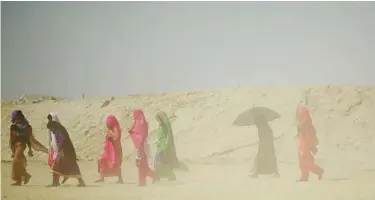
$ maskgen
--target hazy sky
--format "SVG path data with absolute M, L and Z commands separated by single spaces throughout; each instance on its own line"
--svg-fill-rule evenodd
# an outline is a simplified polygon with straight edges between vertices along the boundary
M 88 96 L 102 96 L 171 91 L 190 90 L 241 85 L 278 84 L 368 84 L 375 85 L 375 2 L 1 2 L 2 99 L 19 97 L 22 93 L 47 94 L 65 97 L 80 97 L 83 92 Z

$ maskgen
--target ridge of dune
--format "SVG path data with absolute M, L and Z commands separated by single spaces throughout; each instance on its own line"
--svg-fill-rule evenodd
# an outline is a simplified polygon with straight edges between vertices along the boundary
M 2 160 L 10 160 L 8 144 L 8 130 L 10 123 L 10 112 L 15 109 L 21 109 L 33 127 L 34 133 L 38 140 L 46 145 L 46 117 L 49 112 L 57 112 L 61 121 L 69 132 L 77 151 L 80 160 L 96 160 L 102 150 L 102 144 L 105 131 L 105 117 L 109 114 L 114 114 L 119 120 L 122 126 L 124 135 L 123 140 L 124 156 L 132 152 L 132 145 L 127 136 L 127 131 L 132 122 L 132 110 L 136 108 L 142 108 L 150 125 L 150 134 L 149 143 L 153 144 L 157 126 L 154 116 L 160 110 L 165 111 L 171 118 L 179 158 L 187 162 L 210 164 L 215 163 L 226 164 L 247 163 L 255 157 L 256 148 L 257 137 L 255 127 L 236 127 L 231 125 L 238 114 L 254 105 L 268 107 L 280 113 L 282 117 L 270 123 L 276 138 L 275 145 L 278 161 L 287 163 L 296 162 L 296 150 L 297 142 L 294 138 L 297 129 L 293 126 L 296 106 L 305 93 L 306 94 L 320 141 L 320 151 L 328 153 L 320 154 L 318 160 L 340 160 L 340 162 L 354 162 L 364 168 L 375 167 L 369 158 L 375 154 L 375 87 L 369 86 L 332 86 L 277 86 L 238 88 L 219 90 L 211 90 L 181 93 L 170 93 L 143 95 L 134 95 L 109 99 L 98 99 L 100 98 L 48 101 L 44 101 L 37 104 L 24 104 L 16 105 L 2 100 Z M 39 153 L 29 160 L 45 160 L 47 156 Z M 107 106 L 101 105 L 108 100 Z

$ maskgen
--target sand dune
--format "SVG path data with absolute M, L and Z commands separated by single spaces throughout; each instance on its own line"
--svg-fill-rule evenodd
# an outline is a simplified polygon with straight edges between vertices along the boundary
M 305 195 L 303 199 L 375 199 L 373 188 L 375 176 L 375 87 L 323 86 L 309 87 L 276 86 L 270 87 L 235 88 L 213 91 L 141 95 L 113 98 L 106 106 L 102 106 L 107 99 L 81 99 L 46 101 L 35 104 L 27 103 L 18 105 L 2 101 L 2 197 L 9 199 L 27 199 L 31 190 L 30 199 L 50 199 L 65 194 L 61 199 L 102 199 L 106 198 L 119 199 L 225 199 L 233 198 L 240 199 L 258 198 L 267 199 L 301 199 Z M 61 121 L 68 130 L 75 145 L 86 178 L 89 183 L 97 177 L 95 161 L 101 152 L 105 128 L 104 118 L 111 113 L 118 117 L 126 135 L 132 121 L 132 111 L 135 107 L 143 109 L 150 125 L 150 143 L 154 142 L 157 125 L 154 116 L 160 110 L 164 110 L 171 118 L 175 136 L 178 156 L 191 168 L 189 173 L 178 172 L 179 183 L 169 183 L 136 189 L 132 183 L 121 186 L 109 184 L 104 186 L 96 185 L 85 189 L 71 188 L 46 189 L 42 186 L 49 184 L 51 178 L 46 165 L 47 156 L 39 153 L 30 159 L 29 171 L 34 175 L 29 187 L 15 188 L 10 187 L 10 171 L 8 141 L 8 128 L 10 124 L 10 114 L 13 109 L 22 109 L 32 125 L 37 139 L 46 144 L 46 115 L 52 111 L 57 112 Z M 280 165 L 281 178 L 275 179 L 265 177 L 257 180 L 250 179 L 246 176 L 255 156 L 257 137 L 255 127 L 236 127 L 231 125 L 238 114 L 253 106 L 262 106 L 270 108 L 280 113 L 281 118 L 270 123 L 277 139 L 275 142 L 276 152 Z M 297 141 L 294 137 L 296 133 L 293 125 L 296 106 L 306 93 L 320 141 L 319 151 L 316 161 L 326 169 L 325 180 L 300 184 L 294 182 L 299 175 L 296 153 Z M 136 182 L 134 157 L 130 156 L 123 170 L 128 181 Z M 126 156 L 132 152 L 132 145 L 128 138 L 124 137 L 123 146 Z M 76 183 L 72 179 L 68 185 Z M 66 191 L 72 191 L 67 197 Z

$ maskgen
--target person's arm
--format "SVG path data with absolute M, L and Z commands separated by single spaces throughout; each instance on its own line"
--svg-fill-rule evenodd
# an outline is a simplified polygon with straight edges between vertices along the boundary
M 120 140 L 120 136 L 121 132 L 120 134 L 120 129 L 116 127 L 115 127 L 112 133 L 112 137 L 114 141 L 117 140 L 115 141 Z
M 13 157 L 15 152 L 13 144 L 14 134 L 12 127 L 14 126 L 11 126 L 9 136 L 9 148 L 10 148 L 12 153 L 12 157 Z
M 47 137 L 48 147 L 48 152 L 50 153 L 52 150 L 52 144 L 51 141 L 52 143 L 52 138 L 51 133 L 52 135 L 51 131 L 48 131 Z
M 106 138 L 107 137 L 109 141 L 114 141 L 115 137 L 114 135 L 114 131 L 110 130 L 108 130 L 106 134 Z
M 29 124 L 28 129 L 28 138 L 26 142 L 27 145 L 29 149 L 28 154 L 30 157 L 33 157 L 32 145 L 34 137 L 33 139 L 33 137 L 32 128 Z
M 298 122 L 296 125 L 297 133 L 298 134 L 294 137 L 298 138 L 300 136 L 301 126 Z
M 310 128 L 310 132 L 307 137 L 308 143 L 309 141 L 309 146 L 312 153 L 315 154 L 317 153 L 317 145 L 319 144 L 316 134 L 316 130 L 314 126 L 311 126 Z
M 13 134 L 12 130 L 10 130 L 9 135 L 9 147 L 13 150 L 12 146 L 13 138 Z
M 30 125 L 28 128 L 28 136 L 27 145 L 29 149 L 29 152 L 32 152 L 32 145 L 33 135 L 32 128 Z

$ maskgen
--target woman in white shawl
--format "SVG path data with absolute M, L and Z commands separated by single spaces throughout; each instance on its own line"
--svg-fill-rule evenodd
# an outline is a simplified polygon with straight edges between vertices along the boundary
M 54 159 L 55 159 L 58 151 L 57 146 L 55 135 L 50 131 L 48 131 L 48 154 L 49 152 L 48 164 L 51 168 L 52 167 Z M 60 122 L 58 118 L 56 113 L 52 112 L 50 113 L 49 113 L 47 117 L 48 121 L 53 121 L 61 123 Z
M 56 138 L 52 131 L 48 130 L 48 154 L 49 152 L 48 163 L 49 167 L 52 168 L 58 152 L 58 146 L 57 148 Z M 49 122 L 52 121 L 54 121 L 60 123 L 60 121 L 57 115 L 57 114 L 58 113 L 52 112 L 48 114 L 47 118 Z M 63 179 L 62 184 L 66 182 L 69 179 L 65 177 L 64 176 L 64 181 Z

